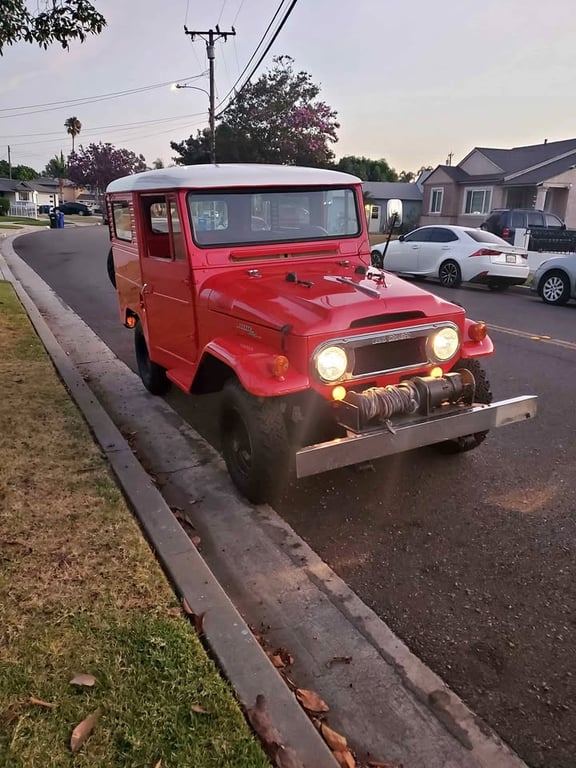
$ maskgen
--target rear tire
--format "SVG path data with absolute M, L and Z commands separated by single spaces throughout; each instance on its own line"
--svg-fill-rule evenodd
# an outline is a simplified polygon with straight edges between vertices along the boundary
M 291 468 L 292 450 L 281 402 L 278 398 L 265 398 L 255 397 L 245 390 L 236 378 L 225 383 L 222 396 L 220 425 L 222 452 L 231 478 L 237 488 L 247 499 L 256 504 L 274 500 L 284 489 Z
M 383 265 L 383 257 L 381 252 L 375 249 L 371 251 L 371 266 L 381 269 Z
M 493 396 L 490 388 L 490 384 L 485 371 L 481 366 L 477 360 L 472 359 L 468 360 L 460 360 L 453 369 L 453 373 L 465 369 L 471 372 L 475 380 L 475 390 L 474 401 L 483 404 L 489 404 L 493 401 Z M 485 439 L 488 433 L 487 431 L 464 436 L 451 440 L 440 443 L 435 446 L 441 453 L 448 454 L 453 454 L 466 452 L 477 448 Z
M 110 249 L 107 259 L 107 271 L 109 279 L 114 288 L 116 288 L 116 278 L 114 262 L 112 249 Z
M 451 260 L 447 260 L 440 265 L 438 277 L 443 286 L 449 288 L 457 288 L 461 285 L 462 279 L 461 270 L 457 262 Z
M 134 335 L 135 351 L 138 369 L 141 379 L 145 387 L 151 394 L 159 396 L 165 395 L 171 387 L 171 383 L 167 376 L 164 368 L 150 360 L 146 341 L 142 326 L 139 321 L 134 330 Z
M 570 283 L 566 274 L 560 270 L 554 270 L 547 273 L 541 278 L 538 289 L 540 296 L 544 303 L 555 305 L 564 305 L 570 300 Z

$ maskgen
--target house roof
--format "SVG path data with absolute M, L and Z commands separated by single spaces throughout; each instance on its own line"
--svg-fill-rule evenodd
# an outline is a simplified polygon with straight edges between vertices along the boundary
M 576 138 L 562 141 L 551 142 L 508 149 L 499 149 L 478 147 L 477 150 L 503 170 L 505 176 L 536 165 L 550 161 L 559 156 L 569 153 L 576 153 Z
M 538 184 L 556 176 L 576 166 L 576 152 L 572 155 L 552 162 L 538 168 L 533 169 L 504 180 L 505 186 L 532 185 Z
M 233 164 L 211 165 L 206 164 L 167 168 L 138 173 L 118 179 L 110 183 L 107 188 L 107 193 L 143 190 L 155 190 L 175 188 L 223 188 L 227 187 L 238 188 L 258 186 L 301 186 L 348 185 L 361 182 L 357 177 L 341 172 L 321 169 L 291 166 L 255 164 Z
M 386 182 L 363 182 L 363 189 L 375 199 L 380 199 L 385 200 L 398 198 L 407 201 L 422 201 L 422 192 L 416 183 Z
M 18 180 L 5 178 L 0 178 L 0 191 L 5 192 L 14 192 L 18 190 L 29 190 L 30 188 L 26 183 Z

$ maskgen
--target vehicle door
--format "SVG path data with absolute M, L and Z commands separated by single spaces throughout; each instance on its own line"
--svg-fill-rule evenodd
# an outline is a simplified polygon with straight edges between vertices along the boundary
M 142 195 L 139 202 L 141 211 L 142 233 L 141 263 L 142 277 L 141 301 L 144 307 L 150 355 L 153 359 L 168 368 L 195 361 L 197 341 L 193 284 L 191 269 L 181 225 L 182 217 L 175 193 Z
M 428 240 L 428 232 L 430 228 L 420 228 L 404 236 L 402 240 L 398 240 L 391 243 L 385 258 L 384 268 L 394 272 L 413 274 L 418 270 L 418 263 L 420 250 Z
M 428 238 L 427 242 L 422 244 L 418 252 L 418 273 L 425 275 L 430 274 L 437 274 L 440 264 L 448 258 L 451 258 L 457 261 L 460 255 L 459 240 L 458 235 L 449 228 L 435 227 L 430 227 L 428 230 Z

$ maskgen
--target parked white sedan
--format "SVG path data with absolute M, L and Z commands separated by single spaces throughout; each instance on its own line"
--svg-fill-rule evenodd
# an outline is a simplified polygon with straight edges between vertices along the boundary
M 545 303 L 560 305 L 566 304 L 571 298 L 576 299 L 576 254 L 555 256 L 541 263 L 535 271 L 531 286 L 531 290 L 538 293 Z
M 457 226 L 437 225 L 421 227 L 389 243 L 383 265 L 385 270 L 407 275 L 437 277 L 444 286 L 454 288 L 465 282 L 486 284 L 491 290 L 503 290 L 512 285 L 524 284 L 529 274 L 527 250 L 510 245 L 500 237 L 479 229 Z M 372 246 L 372 262 L 376 267 L 381 265 L 385 242 Z

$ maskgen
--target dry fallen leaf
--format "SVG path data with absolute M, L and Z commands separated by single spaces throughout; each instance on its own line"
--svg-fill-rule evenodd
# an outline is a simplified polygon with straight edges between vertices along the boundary
M 190 706 L 193 712 L 200 714 L 210 714 L 209 712 L 199 705 L 194 704 Z
M 186 598 L 182 598 L 181 602 L 182 608 L 185 614 L 189 616 L 193 616 L 194 614 L 187 601 Z
M 274 654 L 280 657 L 282 661 L 285 666 L 291 666 L 294 662 L 294 657 L 284 648 L 281 647 L 275 650 Z
M 352 660 L 352 656 L 335 656 L 325 663 L 326 668 L 331 668 L 332 665 L 336 663 L 350 664 Z
M 276 668 L 281 668 L 285 667 L 285 666 L 284 662 L 279 654 L 275 654 L 270 657 L 273 664 Z
M 320 730 L 321 734 L 328 745 L 333 751 L 346 751 L 348 747 L 346 738 L 330 728 L 323 722 L 320 726 Z
M 371 768 L 402 768 L 401 764 L 387 762 L 385 761 L 368 761 L 367 765 Z
M 90 687 L 94 686 L 96 682 L 96 679 L 93 675 L 81 673 L 76 675 L 70 680 L 70 684 L 79 686 Z
M 162 768 L 162 759 L 161 759 L 155 764 L 154 768 Z
M 346 750 L 333 752 L 333 754 L 338 763 L 341 768 L 355 768 L 356 764 L 355 760 L 350 750 L 348 749 Z
M 35 698 L 37 697 L 30 696 L 28 700 L 30 704 L 48 708 L 55 708 L 59 705 L 55 703 L 51 703 Z
M 194 615 L 194 622 L 195 628 L 198 634 L 202 635 L 204 631 L 204 620 L 205 612 Z
M 264 695 L 259 694 L 256 699 L 255 706 L 247 710 L 249 720 L 254 730 L 259 736 L 268 755 L 273 758 L 281 745 L 281 738 L 279 733 L 272 724 L 266 708 L 266 701 Z
M 201 539 L 200 536 L 196 536 L 198 535 L 191 537 L 191 541 L 193 545 L 197 548 L 199 547 L 201 543 Z
M 100 712 L 96 711 L 87 717 L 76 726 L 73 731 L 70 742 L 70 746 L 72 753 L 76 753 L 82 746 L 90 736 L 97 721 Z
M 299 701 L 304 708 L 312 712 L 328 712 L 330 707 L 322 700 L 318 694 L 313 691 L 300 688 L 296 690 L 296 695 Z

